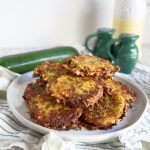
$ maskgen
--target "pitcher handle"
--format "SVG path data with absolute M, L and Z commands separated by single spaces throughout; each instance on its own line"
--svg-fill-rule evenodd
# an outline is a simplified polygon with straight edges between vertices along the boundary
M 95 37 L 97 37 L 97 33 L 93 33 L 89 35 L 85 38 L 85 40 L 84 44 L 87 49 L 88 50 L 93 53 L 93 50 L 90 49 L 88 43 L 89 45 L 89 40 Z
M 115 57 L 112 55 L 111 50 L 112 49 L 108 48 L 108 55 L 112 64 L 115 64 Z M 113 39 L 109 41 L 106 45 L 106 47 L 111 47 L 111 45 L 117 43 L 115 42 L 119 42 L 119 39 Z

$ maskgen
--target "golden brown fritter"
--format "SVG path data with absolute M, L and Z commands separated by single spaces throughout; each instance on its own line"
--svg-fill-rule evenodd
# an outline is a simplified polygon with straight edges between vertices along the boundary
M 58 100 L 56 101 L 65 104 L 63 105 L 68 105 L 71 107 L 87 107 L 94 104 L 102 95 L 103 93 L 103 89 L 101 81 L 97 79 L 98 80 L 94 80 L 93 78 L 82 77 L 67 75 L 63 75 L 59 77 L 58 77 L 56 82 L 52 84 L 50 89 L 49 90 L 52 95 L 53 96 Z
M 112 78 L 115 72 L 118 71 L 119 71 L 119 67 L 113 66 L 109 61 L 95 56 L 83 55 L 78 55 L 80 56 L 75 56 L 71 58 L 70 59 L 67 63 L 63 65 L 64 67 L 72 73 L 79 76 L 96 76 L 106 78 Z
M 129 104 L 135 100 L 136 96 L 135 92 L 130 88 L 125 85 L 124 85 L 120 82 L 115 80 L 109 79 L 108 79 L 104 81 L 104 90 L 108 90 L 106 92 L 112 91 L 116 92 L 120 95 L 123 96 L 127 103 L 129 103 Z
M 36 123 L 45 127 L 58 130 L 66 130 L 78 128 L 78 120 L 82 113 L 82 110 L 79 108 L 74 109 L 55 102 L 54 98 L 46 95 L 40 94 L 42 95 L 39 95 L 28 102 L 29 113 L 34 121 Z
M 39 87 L 35 90 L 32 89 L 34 89 L 38 86 L 40 86 L 36 83 L 33 83 L 28 86 L 27 87 L 25 90 L 24 98 L 27 103 L 29 109 L 29 113 L 34 122 L 45 127 L 58 130 L 66 130 L 78 128 L 79 123 L 78 120 L 82 113 L 82 109 L 78 108 L 70 108 L 69 106 L 65 106 L 56 102 L 55 98 L 50 96 L 46 94 L 43 87 Z
M 94 107 L 90 107 L 86 109 L 85 110 L 82 116 L 82 119 L 89 123 L 93 124 L 94 125 L 100 129 L 107 129 L 113 126 L 114 125 L 124 117 L 127 111 L 129 106 L 135 99 L 135 94 L 133 90 L 124 85 L 120 82 L 110 79 L 108 79 L 104 81 L 104 89 L 103 93 L 104 95 L 101 101 L 94 105 Z
M 38 79 L 37 78 L 36 83 L 32 83 L 34 82 L 28 84 L 25 89 L 23 97 L 28 104 L 28 100 L 29 102 L 34 96 L 35 98 L 38 94 L 42 94 L 44 91 L 46 87 L 46 83 L 47 82 L 43 81 L 43 79 Z
M 105 93 L 103 99 L 99 101 L 99 102 L 94 105 L 94 107 L 90 107 L 84 110 L 82 117 L 82 121 L 83 119 L 84 121 L 94 125 L 95 126 L 100 129 L 106 129 L 110 128 L 114 125 L 120 120 L 121 120 L 124 115 L 127 108 L 126 103 L 124 97 L 114 92 L 111 92 L 111 94 Z
M 61 75 L 66 73 L 66 71 L 62 66 L 63 63 L 61 63 L 52 61 L 50 62 L 46 62 L 42 65 L 41 66 L 37 66 L 34 70 L 33 77 L 42 77 L 44 81 L 45 81 L 51 84 L 52 83 Z

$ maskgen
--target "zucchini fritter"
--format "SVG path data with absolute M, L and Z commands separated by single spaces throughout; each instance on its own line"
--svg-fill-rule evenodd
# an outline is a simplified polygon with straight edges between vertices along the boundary
M 65 130 L 74 129 L 78 128 L 79 124 L 78 120 L 82 113 L 82 109 L 78 108 L 70 108 L 69 106 L 65 106 L 56 102 L 55 98 L 50 96 L 46 94 L 43 87 L 39 87 L 40 86 L 36 83 L 33 83 L 28 86 L 27 87 L 25 90 L 24 98 L 27 103 L 29 109 L 29 113 L 34 122 L 45 127 L 58 130 Z M 35 89 L 37 90 L 32 90 Z M 37 88 L 38 85 L 38 89 Z
M 59 77 L 56 82 L 52 84 L 50 89 L 49 90 L 53 97 L 54 96 L 57 100 L 57 102 L 60 102 L 64 104 L 64 105 L 68 105 L 71 107 L 83 107 L 81 108 L 87 107 L 94 104 L 102 95 L 103 93 L 103 89 L 101 81 L 97 79 L 94 80 L 93 78 L 82 77 L 66 75 L 63 75 Z
M 103 93 L 104 95 L 102 99 L 104 100 L 99 101 L 94 107 L 90 107 L 84 110 L 84 112 L 82 116 L 82 119 L 89 123 L 93 124 L 94 125 L 100 129 L 106 129 L 110 128 L 114 125 L 125 116 L 126 113 L 130 104 L 135 100 L 135 95 L 134 91 L 121 83 L 117 81 L 110 79 L 108 79 L 104 81 L 104 91 Z
M 105 78 L 112 78 L 115 72 L 120 70 L 118 66 L 113 66 L 109 61 L 95 56 L 83 55 L 78 55 L 80 56 L 75 56 L 73 57 L 65 64 L 63 66 L 72 73 L 76 75 L 83 76 L 97 76 Z
M 34 82 L 33 84 L 33 82 L 28 84 L 26 88 L 25 89 L 23 97 L 27 104 L 28 102 L 29 101 L 34 97 L 35 97 L 40 94 L 42 94 L 46 87 L 46 82 L 41 79 L 37 79 L 35 84 Z
M 114 125 L 120 120 L 121 120 L 126 110 L 127 109 L 126 104 L 124 97 L 114 92 L 110 93 L 112 94 L 105 93 L 103 99 L 99 101 L 99 102 L 94 105 L 94 107 L 90 107 L 84 110 L 82 117 L 82 118 L 84 121 L 94 125 L 98 128 L 101 129 L 106 129 L 110 128 Z
M 29 108 L 29 112 L 35 123 L 39 124 L 45 127 L 58 130 L 65 130 L 74 129 L 78 127 L 78 120 L 82 113 L 82 110 L 79 108 L 74 109 L 55 102 L 54 98 L 46 95 L 41 94 L 29 101 L 28 106 Z
M 128 104 L 132 103 L 135 99 L 136 97 L 136 95 L 133 90 L 128 87 L 125 85 L 124 85 L 120 82 L 115 80 L 109 79 L 108 79 L 104 81 L 104 90 L 108 90 L 105 92 L 109 92 L 109 90 L 112 91 L 119 93 L 118 94 L 123 96 L 125 100 Z
M 66 70 L 62 67 L 62 63 L 52 61 L 50 62 L 46 62 L 42 65 L 41 66 L 37 66 L 34 70 L 33 77 L 42 77 L 44 81 L 45 81 L 51 84 L 52 83 L 61 75 L 66 73 Z

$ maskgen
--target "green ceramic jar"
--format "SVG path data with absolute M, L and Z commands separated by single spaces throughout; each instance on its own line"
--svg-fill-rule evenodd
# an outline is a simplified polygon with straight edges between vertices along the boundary
M 115 46 L 113 53 L 115 65 L 119 65 L 121 69 L 120 71 L 123 73 L 130 74 L 134 68 L 137 62 L 138 58 L 138 49 L 135 43 L 136 41 L 139 37 L 138 35 L 129 34 L 125 33 L 127 34 L 121 34 L 119 38 L 119 44 Z
M 115 29 L 105 28 L 101 28 L 99 29 L 98 29 L 96 33 L 93 33 L 87 36 L 85 40 L 85 46 L 87 49 L 88 50 L 94 55 L 98 56 L 102 58 L 107 59 L 111 61 L 112 61 L 113 57 L 110 52 L 110 49 L 112 45 L 116 42 L 116 39 L 112 39 L 114 38 L 112 37 L 115 31 Z M 96 38 L 96 39 L 91 49 L 90 50 L 89 46 L 90 48 L 89 43 L 92 38 Z

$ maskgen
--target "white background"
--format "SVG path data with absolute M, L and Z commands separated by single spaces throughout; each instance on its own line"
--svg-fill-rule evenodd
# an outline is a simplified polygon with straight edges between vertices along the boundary
M 0 48 L 16 48 L 14 47 L 20 48 L 25 47 L 29 48 L 34 47 L 48 47 L 52 45 L 59 44 L 71 44 L 80 43 L 82 44 L 84 39 L 86 35 L 94 31 L 99 27 L 111 27 L 112 23 L 113 11 L 113 5 L 115 0 L 0 0 Z M 143 43 L 150 43 L 150 11 L 145 18 L 145 25 L 144 30 Z

